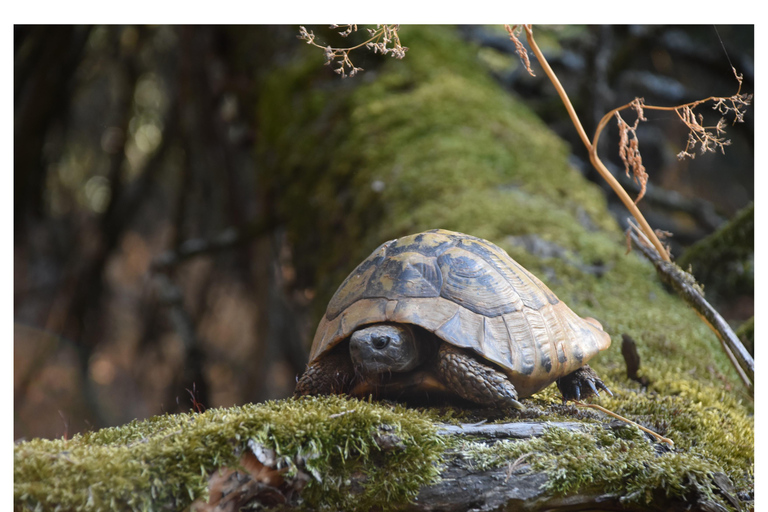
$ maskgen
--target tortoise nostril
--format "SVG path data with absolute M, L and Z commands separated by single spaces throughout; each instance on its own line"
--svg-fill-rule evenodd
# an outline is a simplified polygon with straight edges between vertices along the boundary
M 371 339 L 373 348 L 378 349 L 382 349 L 388 345 L 390 341 L 390 336 L 375 336 Z

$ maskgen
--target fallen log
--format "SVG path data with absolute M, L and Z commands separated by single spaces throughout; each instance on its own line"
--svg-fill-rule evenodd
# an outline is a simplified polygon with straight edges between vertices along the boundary
M 724 512 L 728 509 L 707 497 L 692 486 L 686 499 L 675 499 L 660 489 L 654 490 L 651 501 L 639 501 L 634 497 L 605 491 L 598 486 L 567 495 L 554 495 L 547 489 L 551 476 L 546 471 L 537 471 L 527 460 L 527 454 L 496 468 L 480 469 L 463 450 L 454 448 L 447 451 L 436 483 L 424 486 L 410 503 L 397 507 L 396 510 L 456 512 L 470 510 L 476 511 L 513 510 L 536 512 L 589 510 L 654 511 L 681 511 Z M 234 512 L 246 507 L 279 505 L 288 509 L 301 506 L 300 492 L 295 483 L 286 487 L 281 478 L 282 490 L 263 481 L 265 472 L 277 470 L 275 454 L 263 455 L 263 448 L 251 445 L 258 460 L 273 465 L 270 469 L 257 462 L 258 469 L 250 474 L 234 471 L 223 477 L 221 473 L 212 475 L 212 490 L 209 502 L 198 501 L 191 508 L 198 512 Z M 511 423 L 437 424 L 437 435 L 449 438 L 465 437 L 472 438 L 474 443 L 494 443 L 500 440 L 522 440 L 541 436 L 550 428 L 584 432 L 596 424 L 580 422 L 515 422 Z M 736 510 L 741 508 L 741 502 L 730 494 L 731 486 L 726 476 L 721 473 L 712 478 L 714 487 Z M 390 433 L 376 439 L 382 451 L 404 450 L 404 441 L 394 434 Z M 370 483 L 362 472 L 349 486 L 352 493 Z M 254 453 L 246 453 L 240 464 L 245 467 L 254 467 Z M 599 425 L 606 429 L 630 428 L 621 422 L 612 422 Z M 301 489 L 309 479 L 307 474 L 299 475 Z M 223 493 L 221 483 L 226 479 L 230 484 Z M 388 508 L 392 504 L 381 503 L 381 508 Z M 659 452 L 669 451 L 660 446 Z

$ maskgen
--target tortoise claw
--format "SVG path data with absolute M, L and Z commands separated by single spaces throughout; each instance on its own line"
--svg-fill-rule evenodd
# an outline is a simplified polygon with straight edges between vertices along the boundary
M 595 387 L 595 382 L 592 380 L 588 380 L 586 381 L 592 392 L 593 393 L 597 396 L 599 397 L 599 393 L 596 386 Z
M 598 378 L 595 382 L 596 386 L 598 387 L 606 392 L 611 396 L 614 396 L 611 390 Z
M 577 400 L 577 401 L 594 395 L 600 397 L 598 389 L 605 391 L 612 397 L 613 394 L 602 381 L 596 373 L 587 364 L 573 372 L 556 380 L 557 384 L 563 397 L 563 403 L 570 399 Z

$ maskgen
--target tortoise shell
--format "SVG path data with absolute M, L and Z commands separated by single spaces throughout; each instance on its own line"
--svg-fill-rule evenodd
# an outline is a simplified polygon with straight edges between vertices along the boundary
M 383 322 L 413 324 L 434 333 L 445 342 L 468 349 L 497 365 L 506 373 L 522 399 L 579 368 L 600 351 L 609 348 L 611 340 L 597 320 L 580 317 L 554 295 L 549 288 L 515 261 L 502 249 L 488 241 L 460 233 L 439 229 L 404 237 L 382 244 L 345 279 L 332 298 L 314 336 L 310 357 L 312 363 L 362 326 Z

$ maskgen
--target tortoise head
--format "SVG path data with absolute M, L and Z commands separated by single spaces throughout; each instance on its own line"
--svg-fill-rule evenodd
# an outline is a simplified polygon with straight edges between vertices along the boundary
M 428 355 L 428 350 L 417 338 L 413 329 L 406 325 L 396 324 L 374 324 L 357 330 L 351 335 L 349 347 L 351 359 L 357 371 L 367 375 L 386 373 L 401 373 L 411 371 L 423 362 Z

